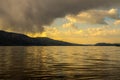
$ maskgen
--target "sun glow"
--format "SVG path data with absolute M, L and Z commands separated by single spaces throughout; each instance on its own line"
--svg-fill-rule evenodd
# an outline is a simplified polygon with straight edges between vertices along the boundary
M 41 32 L 43 33 L 26 33 L 27 36 L 34 37 L 47 37 L 47 36 L 46 32 Z

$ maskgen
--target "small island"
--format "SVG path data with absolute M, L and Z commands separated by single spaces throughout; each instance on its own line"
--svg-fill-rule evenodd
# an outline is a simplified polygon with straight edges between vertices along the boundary
M 120 46 L 120 43 L 97 43 L 93 46 Z

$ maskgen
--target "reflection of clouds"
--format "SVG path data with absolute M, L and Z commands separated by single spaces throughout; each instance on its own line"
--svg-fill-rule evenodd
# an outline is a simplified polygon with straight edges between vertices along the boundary
M 48 80 L 53 79 L 51 80 L 61 79 L 70 80 L 88 79 L 113 79 L 113 78 L 117 80 L 119 77 L 120 72 L 119 69 L 120 63 L 119 65 L 120 60 L 119 55 L 120 57 L 120 52 L 119 47 L 107 47 L 81 46 L 71 46 L 73 47 L 65 46 L 67 47 L 59 46 L 60 47 L 54 46 L 50 47 L 46 46 L 46 47 L 39 46 L 39 47 L 34 46 L 32 47 L 0 47 L 0 77 L 1 77 L 14 80 L 20 80 L 27 79 L 25 80 L 32 79 L 44 79 Z
M 26 66 L 27 68 L 32 69 L 32 70 L 41 68 L 41 65 L 43 65 L 44 59 L 43 58 L 43 54 L 42 54 L 44 51 L 44 47 L 27 47 L 26 51 L 27 49 L 26 59 L 25 60 Z
M 115 62 L 113 61 L 112 63 L 112 59 L 114 59 L 116 57 L 114 55 L 114 58 L 112 58 L 113 55 L 112 56 L 113 52 L 113 48 L 110 53 L 109 50 L 109 48 L 112 49 L 109 47 L 58 47 L 60 48 L 56 47 L 51 47 L 53 48 L 49 48 L 48 51 L 52 51 L 50 53 L 52 52 L 52 54 L 49 54 L 55 57 L 53 58 L 57 61 L 52 62 L 51 66 L 50 67 L 51 71 L 52 70 L 54 74 L 54 76 L 59 75 L 61 75 L 63 77 L 67 76 L 65 77 L 72 79 L 73 77 L 73 80 L 77 78 L 74 77 L 78 76 L 76 77 L 80 79 L 85 78 L 90 78 L 91 76 L 91 79 L 96 78 L 94 79 L 99 78 L 103 78 L 104 80 L 104 78 L 108 79 L 107 78 L 111 76 L 113 75 L 112 72 L 116 74 L 114 75 L 118 75 L 113 71 L 111 71 L 115 69 L 116 70 L 114 66 L 117 66 Z M 106 76 L 104 75 L 108 75 L 108 77 L 106 78 Z
M 0 52 L 0 62 L 1 66 L 0 64 L 1 75 L 0 76 L 4 78 L 10 78 L 14 80 L 15 79 L 19 80 L 25 78 L 22 76 L 26 75 L 24 73 L 24 61 L 25 55 L 23 54 L 27 52 L 26 51 L 24 47 L 0 47 L 0 50 L 3 50 L 1 51 Z M 18 51 L 19 50 L 21 51 Z

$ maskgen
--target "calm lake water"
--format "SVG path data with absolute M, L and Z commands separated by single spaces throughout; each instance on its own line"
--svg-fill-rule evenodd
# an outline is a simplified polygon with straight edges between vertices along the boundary
M 1 45 L 0 50 L 0 80 L 120 80 L 120 47 L 104 47 L 86 46 L 70 46 L 62 47 L 64 46 L 42 47 L 15 47 L 17 46 L 11 47 L 2 47 Z

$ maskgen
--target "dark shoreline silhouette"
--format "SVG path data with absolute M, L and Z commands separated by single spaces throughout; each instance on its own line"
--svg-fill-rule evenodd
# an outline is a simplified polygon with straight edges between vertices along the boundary
M 120 46 L 120 44 L 118 43 L 110 44 L 112 43 L 97 43 L 93 45 L 91 44 L 78 44 L 66 42 L 57 40 L 55 40 L 45 37 L 41 37 L 35 38 L 29 37 L 23 34 L 14 33 L 12 32 L 8 32 L 0 30 L 0 46 Z
M 120 43 L 96 43 L 95 46 L 120 46 Z
M 62 41 L 56 40 L 51 39 L 46 37 L 39 37 L 35 38 L 29 37 L 23 34 L 14 33 L 12 32 L 0 31 L 0 46 L 84 46 L 81 44 L 76 44 Z

